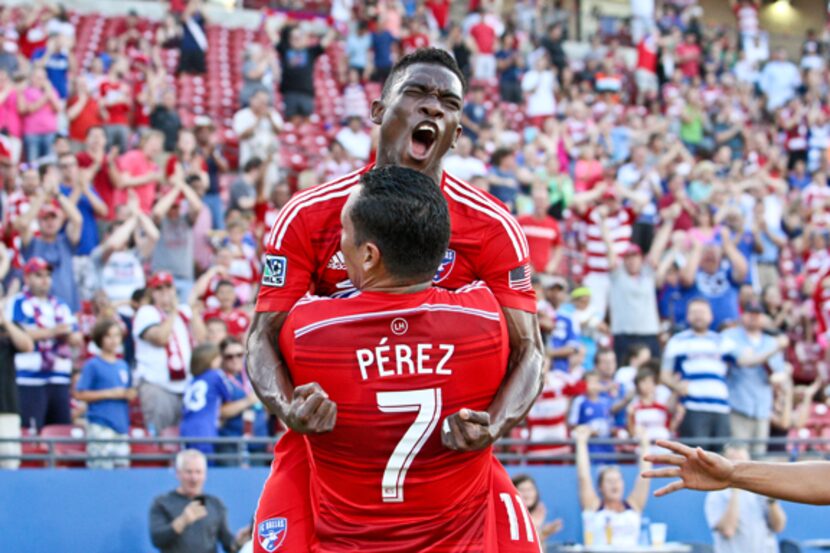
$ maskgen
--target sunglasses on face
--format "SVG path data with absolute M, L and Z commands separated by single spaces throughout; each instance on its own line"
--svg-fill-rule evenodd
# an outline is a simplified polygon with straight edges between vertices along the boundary
M 223 355 L 224 358 L 229 360 L 232 359 L 243 358 L 244 356 L 244 352 L 239 352 L 237 353 L 228 353 Z

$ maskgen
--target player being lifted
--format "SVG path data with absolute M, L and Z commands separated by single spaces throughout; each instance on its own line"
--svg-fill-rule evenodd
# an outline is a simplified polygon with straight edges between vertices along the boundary
M 462 452 L 486 448 L 522 420 L 541 389 L 542 346 L 535 314 L 536 302 L 530 284 L 527 243 L 519 226 L 498 200 L 442 171 L 442 158 L 459 137 L 465 81 L 455 61 L 446 52 L 429 47 L 402 58 L 392 70 L 379 99 L 372 104 L 372 121 L 380 127 L 376 166 L 407 166 L 432 178 L 448 202 L 451 222 L 450 244 L 432 281 L 443 288 L 455 289 L 479 279 L 485 282 L 499 302 L 507 322 L 510 350 L 506 374 L 494 399 L 484 410 L 463 409 L 446 418 L 449 431 L 441 434 L 445 446 Z M 277 443 L 271 475 L 266 483 L 256 521 L 283 518 L 292 520 L 282 551 L 305 552 L 313 530 L 307 450 L 301 434 L 331 431 L 336 419 L 336 406 L 319 385 L 312 383 L 295 388 L 280 356 L 277 339 L 287 313 L 300 297 L 310 290 L 319 295 L 332 295 L 351 289 L 340 249 L 340 211 L 365 169 L 298 194 L 283 207 L 269 237 L 256 315 L 249 338 L 249 376 L 262 402 L 292 429 Z M 531 535 L 516 531 L 515 507 L 498 509 L 496 520 L 500 552 L 538 551 L 538 545 Z M 497 501 L 514 489 L 505 470 L 494 462 L 493 494 Z
M 403 167 L 387 167 L 365 172 L 343 208 L 341 248 L 348 275 L 360 293 L 345 300 L 305 296 L 290 312 L 280 333 L 280 348 L 294 384 L 318 383 L 337 406 L 336 424 L 330 433 L 308 435 L 312 464 L 312 490 L 316 500 L 315 537 L 310 551 L 417 551 L 468 552 L 497 551 L 491 510 L 492 448 L 461 454 L 442 445 L 440 424 L 447 416 L 463 408 L 483 411 L 490 404 L 504 377 L 508 353 L 506 325 L 499 305 L 491 291 L 480 281 L 452 292 L 433 286 L 432 281 L 449 245 L 450 227 L 448 208 L 440 190 L 423 174 Z M 533 523 L 523 507 L 515 515 L 523 533 Z

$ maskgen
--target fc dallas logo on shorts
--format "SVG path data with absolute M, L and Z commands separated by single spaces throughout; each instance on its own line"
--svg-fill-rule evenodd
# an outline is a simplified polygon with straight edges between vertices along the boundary
M 284 542 L 287 532 L 287 518 L 273 518 L 264 521 L 259 524 L 257 528 L 257 533 L 260 545 L 268 552 L 272 552 L 279 548 Z
M 445 254 L 437 271 L 433 279 L 433 283 L 438 283 L 446 279 L 452 271 L 456 258 L 456 254 L 454 250 L 448 249 Z

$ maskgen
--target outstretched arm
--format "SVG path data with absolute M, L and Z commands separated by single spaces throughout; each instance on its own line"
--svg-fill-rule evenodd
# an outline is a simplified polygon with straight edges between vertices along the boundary
M 671 465 L 670 467 L 645 471 L 642 476 L 646 478 L 665 477 L 676 477 L 681 478 L 655 492 L 655 496 L 662 496 L 684 488 L 707 491 L 735 487 L 770 497 L 789 501 L 819 505 L 830 505 L 830 462 L 766 463 L 749 461 L 734 463 L 719 455 L 699 448 L 694 449 L 679 443 L 660 440 L 657 445 L 672 450 L 674 454 L 650 455 L 645 458 L 653 463 Z

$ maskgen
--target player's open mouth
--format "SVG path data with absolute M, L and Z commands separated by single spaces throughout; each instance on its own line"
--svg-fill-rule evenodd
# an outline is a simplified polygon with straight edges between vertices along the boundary
M 426 121 L 418 124 L 412 132 L 409 152 L 412 158 L 421 161 L 427 159 L 437 140 L 439 128 L 433 122 Z

